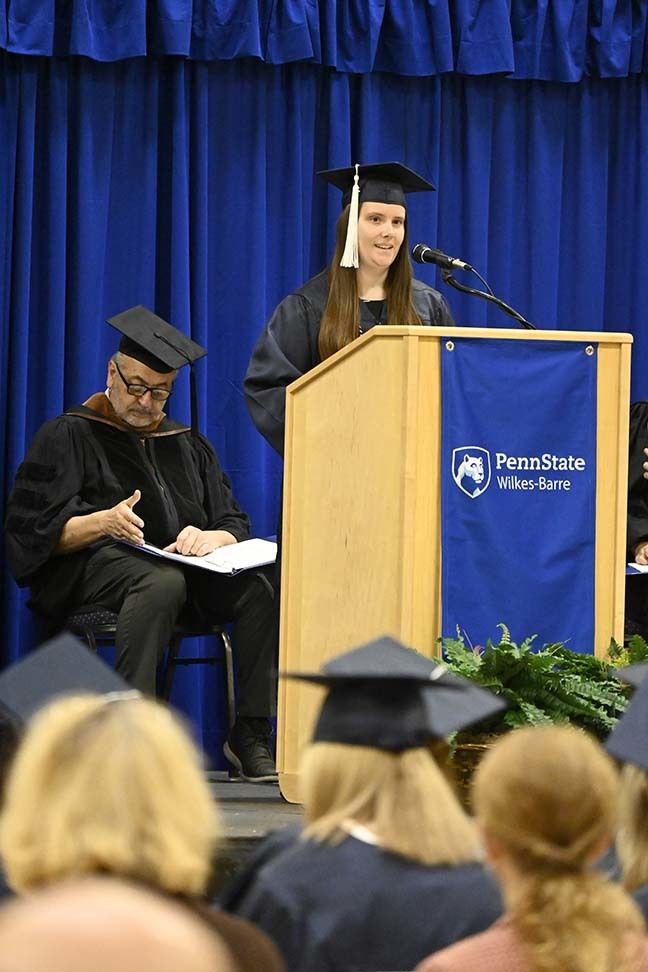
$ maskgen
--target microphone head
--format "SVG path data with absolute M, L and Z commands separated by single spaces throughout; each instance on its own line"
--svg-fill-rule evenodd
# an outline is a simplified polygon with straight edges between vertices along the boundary
M 429 247 L 421 243 L 419 243 L 414 246 L 412 250 L 411 255 L 414 260 L 419 263 L 424 263 L 425 261 L 424 257 L 425 251 L 429 250 Z

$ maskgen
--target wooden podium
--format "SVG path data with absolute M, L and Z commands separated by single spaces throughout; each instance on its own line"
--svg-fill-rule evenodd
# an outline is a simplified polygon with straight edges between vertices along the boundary
M 632 335 L 616 333 L 377 326 L 287 387 L 280 653 L 279 671 L 313 671 L 333 655 L 379 635 L 390 634 L 430 656 L 441 633 L 440 465 L 441 443 L 440 351 L 442 342 L 468 337 L 485 340 L 593 342 L 598 348 L 597 383 L 597 457 L 595 575 L 595 653 L 605 655 L 610 637 L 623 638 L 630 362 Z M 279 779 L 282 793 L 290 802 L 299 800 L 297 775 L 300 752 L 310 736 L 322 690 L 299 681 L 280 679 L 277 734 Z

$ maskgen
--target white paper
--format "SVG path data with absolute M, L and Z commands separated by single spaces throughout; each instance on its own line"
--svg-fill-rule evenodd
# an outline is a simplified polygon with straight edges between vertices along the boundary
M 232 574 L 247 569 L 274 563 L 277 555 L 277 543 L 259 538 L 253 538 L 241 542 L 220 547 L 210 553 L 200 557 L 183 555 L 169 552 L 148 543 L 140 545 L 128 544 L 136 549 L 158 557 L 223 574 Z

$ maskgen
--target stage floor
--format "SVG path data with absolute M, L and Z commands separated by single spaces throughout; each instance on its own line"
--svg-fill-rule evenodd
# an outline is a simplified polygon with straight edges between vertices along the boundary
M 225 839 L 260 839 L 269 831 L 293 824 L 298 824 L 302 816 L 302 806 L 286 802 L 281 795 L 278 785 L 270 783 L 249 783 L 241 781 L 229 781 L 227 771 L 207 773 L 207 775 L 213 794 L 220 808 Z
M 242 868 L 249 856 L 268 832 L 300 823 L 303 815 L 302 806 L 285 802 L 277 784 L 267 783 L 254 784 L 245 782 L 229 781 L 227 771 L 214 771 L 207 774 L 212 792 L 219 806 L 223 833 L 223 839 L 217 856 L 216 879 L 214 888 L 215 892 Z

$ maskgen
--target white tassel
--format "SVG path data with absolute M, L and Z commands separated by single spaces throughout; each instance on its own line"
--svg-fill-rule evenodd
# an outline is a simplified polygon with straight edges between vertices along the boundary
M 359 165 L 356 163 L 355 168 L 354 183 L 352 191 L 345 248 L 339 266 L 359 268 L 358 243 L 358 227 L 359 205 L 360 188 L 359 183 Z

